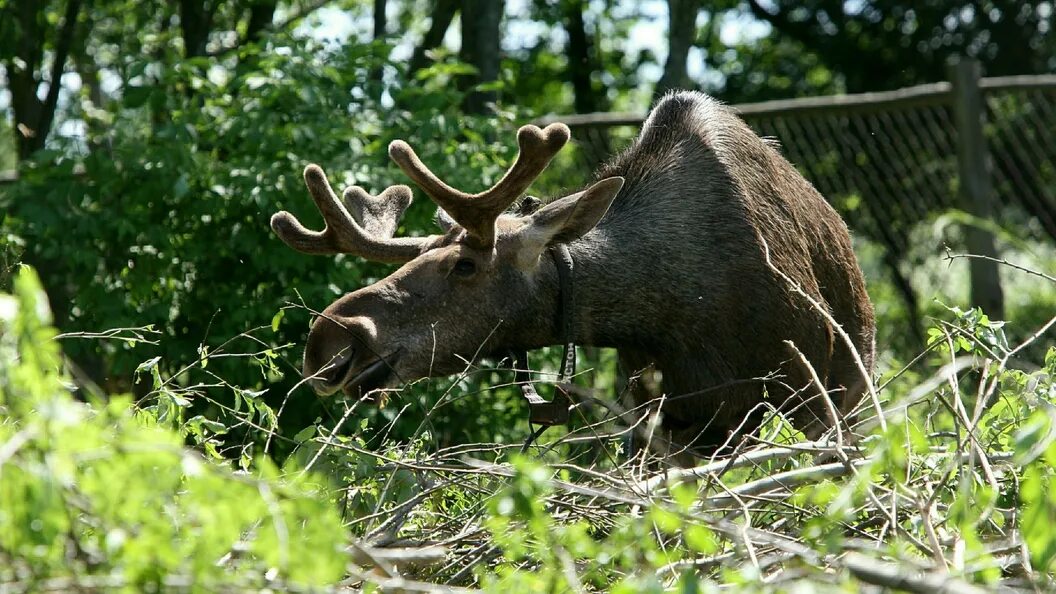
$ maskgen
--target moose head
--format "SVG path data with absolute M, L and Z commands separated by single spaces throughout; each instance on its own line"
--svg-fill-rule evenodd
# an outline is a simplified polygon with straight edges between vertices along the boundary
M 311 164 L 303 171 L 306 184 L 327 225 L 321 233 L 306 229 L 290 212 L 276 212 L 270 226 L 287 245 L 306 254 L 348 254 L 402 266 L 385 279 L 352 292 L 331 303 L 313 322 L 305 349 L 303 373 L 317 393 L 325 395 L 342 390 L 350 394 L 390 387 L 415 379 L 450 374 L 462 370 L 469 360 L 514 348 L 529 349 L 559 342 L 553 322 L 558 287 L 552 261 L 541 257 L 552 244 L 572 241 L 590 232 L 603 217 L 624 183 L 620 176 L 603 179 L 580 192 L 556 200 L 529 214 L 506 214 L 570 138 L 569 128 L 559 123 L 545 127 L 523 126 L 518 133 L 519 155 L 495 186 L 474 195 L 452 188 L 430 171 L 406 142 L 396 140 L 389 147 L 389 156 L 440 208 L 437 218 L 444 234 L 425 237 L 393 237 L 400 218 L 413 199 L 410 187 L 395 184 L 374 197 L 360 187 L 347 188 L 339 200 L 321 168 Z

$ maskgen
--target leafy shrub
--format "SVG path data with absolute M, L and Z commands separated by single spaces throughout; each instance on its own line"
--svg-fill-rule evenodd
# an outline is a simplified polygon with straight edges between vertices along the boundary
M 45 300 L 34 272 L 24 267 L 14 282 L 14 295 L 0 295 L 0 582 L 5 592 L 91 587 L 128 592 L 192 586 L 205 592 L 226 588 L 300 587 L 335 583 L 345 570 L 345 532 L 335 509 L 311 476 L 296 473 L 282 474 L 266 459 L 258 459 L 252 472 L 236 472 L 184 447 L 181 434 L 160 426 L 156 417 L 131 407 L 128 397 L 86 404 L 72 398 Z

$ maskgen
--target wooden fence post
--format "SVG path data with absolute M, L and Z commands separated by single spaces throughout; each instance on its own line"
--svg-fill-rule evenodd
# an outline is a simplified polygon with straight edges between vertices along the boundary
M 991 177 L 992 165 L 984 133 L 986 114 L 984 99 L 980 88 L 981 66 L 977 60 L 962 58 L 950 63 L 950 75 L 953 91 L 953 103 L 958 145 L 959 187 L 962 209 L 981 220 L 991 221 L 994 211 L 993 204 L 994 194 Z M 989 316 L 995 319 L 1004 319 L 1003 295 L 997 263 L 992 260 L 969 258 L 971 305 L 980 307 Z M 976 225 L 967 227 L 966 240 L 968 253 L 996 259 L 997 253 L 994 238 L 991 232 Z

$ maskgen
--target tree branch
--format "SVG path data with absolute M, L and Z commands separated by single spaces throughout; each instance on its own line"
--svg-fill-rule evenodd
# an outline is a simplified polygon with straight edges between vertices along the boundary
M 955 577 L 947 575 L 939 571 L 922 571 L 918 568 L 901 566 L 885 562 L 856 553 L 850 553 L 843 559 L 843 564 L 855 577 L 864 582 L 889 588 L 922 594 L 982 594 L 984 590 Z

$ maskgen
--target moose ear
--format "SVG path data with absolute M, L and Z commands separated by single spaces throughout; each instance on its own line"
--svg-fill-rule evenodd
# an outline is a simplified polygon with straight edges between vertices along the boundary
M 550 244 L 568 242 L 577 239 L 595 227 L 605 214 L 624 184 L 624 177 L 611 177 L 600 181 L 580 192 L 551 202 L 530 216 L 531 221 L 525 231 L 529 243 L 540 251 Z

